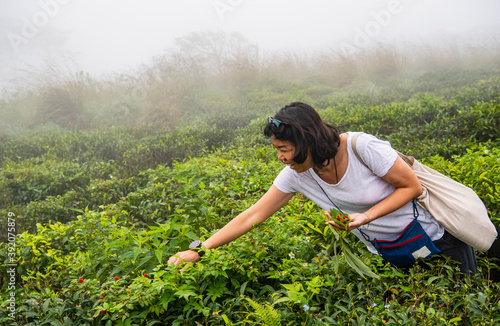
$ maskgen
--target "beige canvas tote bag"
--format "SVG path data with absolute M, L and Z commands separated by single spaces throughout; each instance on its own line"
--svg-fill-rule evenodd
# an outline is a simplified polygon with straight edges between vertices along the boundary
M 431 213 L 434 218 L 452 235 L 476 249 L 482 251 L 487 251 L 495 240 L 497 236 L 497 232 L 495 227 L 488 215 L 487 210 L 482 201 L 472 189 L 448 177 L 421 163 L 412 156 L 407 156 L 398 152 L 399 156 L 410 166 L 420 181 L 423 188 L 423 193 L 417 198 L 417 204 Z M 364 162 L 360 157 L 356 149 L 356 139 L 362 133 L 358 133 L 352 137 L 352 147 L 356 156 L 361 163 L 366 166 Z

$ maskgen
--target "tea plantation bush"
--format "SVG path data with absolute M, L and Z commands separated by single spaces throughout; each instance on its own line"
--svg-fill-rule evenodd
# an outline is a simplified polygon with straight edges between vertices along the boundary
M 119 127 L 99 130 L 35 132 L 16 136 L 2 135 L 0 180 L 1 262 L 0 270 L 1 298 L 0 324 L 5 325 L 209 325 L 263 324 L 268 325 L 494 325 L 500 323 L 500 283 L 493 278 L 500 270 L 488 253 L 478 253 L 480 277 L 456 277 L 458 266 L 440 256 L 406 269 L 394 268 L 371 254 L 350 234 L 346 238 L 361 259 L 379 278 L 364 278 L 348 265 L 344 253 L 334 253 L 334 235 L 324 224 L 324 215 L 318 207 L 298 194 L 288 205 L 244 236 L 223 247 L 209 251 L 197 265 L 169 266 L 165 263 L 172 254 L 185 249 L 193 239 L 205 239 L 262 196 L 282 168 L 261 129 L 268 117 L 288 101 L 306 100 L 316 106 L 325 120 L 339 126 L 342 131 L 364 131 L 390 141 L 394 148 L 473 188 L 484 202 L 494 223 L 499 226 L 499 118 L 500 80 L 496 72 L 467 75 L 458 71 L 433 75 L 429 73 L 391 88 L 373 87 L 373 93 L 318 85 L 293 89 L 293 85 L 274 85 L 262 89 L 240 90 L 239 95 L 251 100 L 239 102 L 234 112 L 247 111 L 246 115 L 207 116 L 206 120 L 194 119 L 191 125 L 165 131 L 150 127 Z M 9 264 L 16 263 L 15 286 L 10 288 Z M 9 314 L 11 292 L 15 294 L 16 313 Z M 8 240 L 13 227 L 17 235 L 14 242 Z M 280 104 L 266 110 L 266 101 Z M 224 96 L 226 107 L 231 101 Z
M 199 237 L 206 238 L 236 214 L 261 196 L 281 167 L 276 161 L 257 158 L 245 148 L 231 151 L 223 151 L 168 168 L 147 171 L 146 195 L 139 201 L 131 193 L 120 202 L 103 207 L 98 211 L 85 211 L 75 220 L 65 224 L 38 224 L 36 234 L 20 234 L 16 244 L 20 279 L 16 291 L 19 302 L 17 323 L 34 324 L 41 320 L 56 324 L 149 324 L 230 324 L 245 320 L 250 324 L 267 318 L 262 312 L 265 307 L 276 314 L 276 318 L 287 324 L 378 324 L 383 322 L 419 324 L 437 324 L 456 323 L 459 319 L 477 324 L 500 321 L 498 284 L 491 283 L 486 276 L 493 265 L 483 256 L 480 260 L 482 279 L 455 279 L 456 266 L 437 260 L 404 271 L 384 264 L 379 258 L 369 256 L 363 247 L 356 245 L 364 260 L 384 281 L 363 279 L 346 264 L 342 256 L 331 256 L 327 244 L 332 241 L 332 234 L 316 231 L 324 228 L 322 211 L 301 196 L 297 196 L 292 202 L 263 224 L 229 245 L 211 251 L 194 267 L 184 266 L 185 273 L 164 264 L 169 256 L 181 249 L 185 249 L 190 241 Z M 137 216 L 148 214 L 165 219 L 160 225 Z M 259 151 L 268 158 L 273 152 L 268 147 Z M 9 259 L 4 251 L 2 260 Z

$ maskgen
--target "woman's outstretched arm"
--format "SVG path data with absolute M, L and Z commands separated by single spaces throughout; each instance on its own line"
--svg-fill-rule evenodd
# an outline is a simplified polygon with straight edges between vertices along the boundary
M 279 190 L 276 186 L 272 185 L 270 189 L 253 205 L 241 213 L 228 223 L 211 237 L 203 242 L 203 246 L 207 249 L 213 249 L 228 243 L 236 239 L 251 230 L 253 226 L 262 222 L 271 216 L 288 202 L 293 197 L 294 193 L 285 193 Z M 177 265 L 182 262 L 196 262 L 200 258 L 197 252 L 192 250 L 186 250 L 178 253 L 170 258 L 168 262 Z

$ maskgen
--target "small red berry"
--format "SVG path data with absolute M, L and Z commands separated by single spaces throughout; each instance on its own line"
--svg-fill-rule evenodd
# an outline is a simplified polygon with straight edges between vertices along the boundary
M 79 283 L 83 283 L 84 281 L 84 280 L 80 278 L 78 281 Z
M 348 220 L 348 217 L 346 216 L 344 216 L 344 220 Z
M 255 244 L 255 241 L 251 241 L 252 244 Z
M 99 299 L 102 300 L 103 298 L 103 296 L 100 296 Z
M 101 313 L 104 314 L 106 313 L 106 310 L 101 310 Z
M 114 279 L 116 281 L 120 280 L 118 279 L 120 278 L 116 276 Z
M 339 221 L 341 221 L 340 217 L 335 218 Z
M 143 276 L 147 278 L 148 277 L 147 273 L 143 273 L 145 274 Z

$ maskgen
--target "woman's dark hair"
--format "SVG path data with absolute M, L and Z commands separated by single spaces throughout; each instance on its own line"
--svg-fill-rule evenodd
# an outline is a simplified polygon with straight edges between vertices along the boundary
M 306 160 L 309 148 L 315 166 L 323 166 L 328 164 L 330 159 L 334 158 L 338 151 L 338 147 L 340 144 L 340 132 L 338 128 L 323 121 L 316 110 L 309 105 L 301 102 L 294 102 L 284 107 L 271 118 L 269 120 L 263 131 L 267 137 L 273 136 L 278 140 L 291 142 L 295 147 L 294 162 L 301 164 Z

